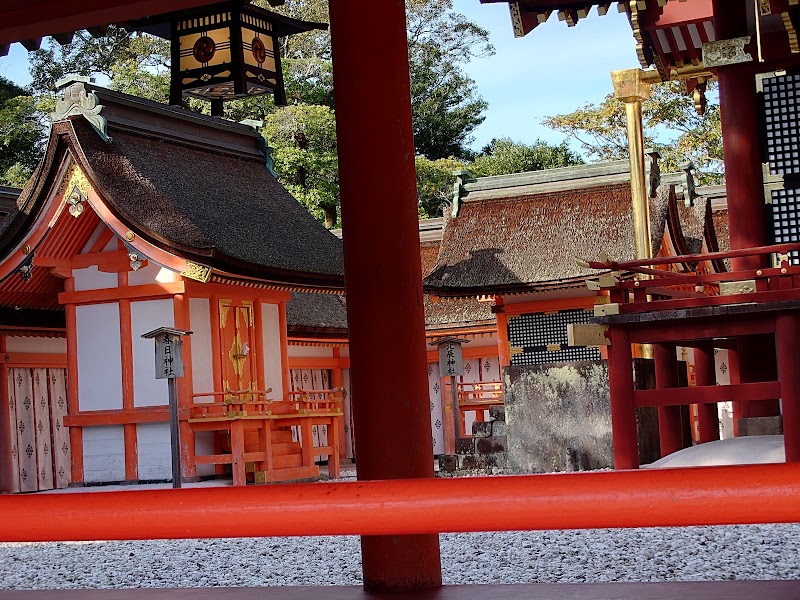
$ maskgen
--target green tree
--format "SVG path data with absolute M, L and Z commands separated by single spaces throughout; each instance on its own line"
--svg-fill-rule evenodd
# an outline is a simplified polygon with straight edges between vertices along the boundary
M 558 145 L 552 145 L 539 139 L 531 145 L 515 142 L 507 138 L 493 139 L 472 162 L 469 169 L 473 176 L 489 176 L 541 170 L 580 164 L 584 162 L 578 154 L 570 150 L 565 143 Z
M 108 72 L 111 82 L 111 89 L 163 103 L 169 103 L 170 74 L 170 41 L 146 34 L 138 34 L 129 36 L 124 48 L 110 66 Z
M 32 78 L 31 89 L 34 93 L 47 94 L 55 92 L 55 83 L 66 75 L 73 74 L 84 76 L 102 75 L 109 78 L 113 78 L 114 67 L 119 63 L 128 60 L 146 60 L 150 57 L 140 57 L 135 54 L 142 49 L 131 45 L 134 35 L 122 28 L 110 26 L 104 36 L 95 38 L 86 31 L 76 31 L 71 43 L 63 45 L 50 41 L 41 48 L 29 54 L 30 72 Z
M 472 140 L 471 134 L 484 120 L 483 114 L 488 105 L 477 93 L 476 83 L 464 73 L 463 68 L 472 58 L 490 56 L 495 52 L 488 40 L 488 32 L 454 10 L 452 0 L 407 0 L 406 5 L 411 83 L 412 113 L 416 151 L 430 159 L 453 157 L 465 159 L 471 156 L 469 145 Z
M 42 151 L 44 130 L 41 115 L 38 110 L 36 100 L 24 90 L 5 78 L 0 77 L 0 184 L 18 187 L 22 187 L 30 176 L 38 161 Z
M 645 145 L 659 151 L 662 156 L 662 172 L 678 170 L 681 163 L 691 160 L 698 169 L 700 184 L 719 183 L 723 178 L 722 138 L 719 105 L 715 102 L 709 102 L 703 115 L 696 113 L 693 97 L 681 94 L 678 83 L 668 82 L 652 87 L 651 97 L 642 104 Z M 624 104 L 609 94 L 600 104 L 588 104 L 570 113 L 549 117 L 543 121 L 546 126 L 566 134 L 568 139 L 575 139 L 590 158 L 601 160 L 624 159 L 628 157 L 628 150 Z
M 487 105 L 478 95 L 474 81 L 465 75 L 462 67 L 474 57 L 491 55 L 495 50 L 488 42 L 488 32 L 470 21 L 463 15 L 453 10 L 452 0 L 407 0 L 406 5 L 413 121 L 416 151 L 432 159 L 454 156 L 465 158 L 470 155 L 471 132 L 484 120 L 483 114 Z M 287 96 L 291 100 L 334 107 L 329 32 L 313 31 L 286 39 L 282 43 Z M 302 2 L 290 3 L 276 9 L 293 17 L 313 21 L 327 21 L 328 0 L 306 0 Z
M 323 221 L 328 229 L 339 225 L 339 210 L 338 158 L 336 150 L 336 139 L 335 118 L 332 110 L 326 106 L 297 104 L 274 112 L 267 116 L 264 131 L 273 149 L 276 170 L 282 183 L 314 216 Z
M 444 206 L 452 200 L 453 194 L 453 187 L 455 179 L 453 172 L 469 168 L 463 161 L 453 158 L 431 160 L 423 156 L 418 156 L 415 161 L 416 165 L 418 200 L 418 210 L 420 218 L 430 218 L 442 216 Z

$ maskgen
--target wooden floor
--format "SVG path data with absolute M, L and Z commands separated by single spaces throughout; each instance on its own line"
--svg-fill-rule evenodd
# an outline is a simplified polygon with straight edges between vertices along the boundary
M 358 587 L 288 587 L 236 588 L 101 590 L 56 590 L 0 591 L 0 600 L 77 600 L 81 599 L 128 600 L 371 600 L 753 600 L 800 600 L 800 580 L 794 581 L 749 581 L 642 583 L 580 584 L 489 585 L 447 586 L 437 591 L 413 594 L 367 594 Z

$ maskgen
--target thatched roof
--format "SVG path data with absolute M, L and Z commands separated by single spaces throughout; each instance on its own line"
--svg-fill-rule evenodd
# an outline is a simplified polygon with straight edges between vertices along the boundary
M 347 337 L 347 327 L 346 304 L 344 295 L 300 292 L 293 292 L 291 299 L 287 304 L 287 328 L 290 335 L 309 337 L 324 337 L 334 335 L 338 337 Z
M 265 166 L 264 141 L 255 129 L 87 85 L 100 99 L 111 142 L 104 141 L 86 119 L 75 115 L 54 124 L 45 158 L 1 228 L 8 241 L 23 233 L 48 200 L 48 193 L 67 151 L 86 174 L 110 211 L 138 236 L 179 257 L 205 264 L 223 273 L 301 288 L 343 289 L 343 262 L 341 242 L 321 225 L 277 181 Z M 0 257 L 9 249 L 0 243 Z
M 534 293 L 583 287 L 587 277 L 596 275 L 596 271 L 579 267 L 575 258 L 594 258 L 603 251 L 613 260 L 623 261 L 635 258 L 632 217 L 629 166 L 626 160 L 609 163 L 578 166 L 527 173 L 481 178 L 462 184 L 458 202 L 447 218 L 439 254 L 424 282 L 426 291 L 442 296 L 466 297 L 483 294 Z M 700 252 L 707 237 L 714 235 L 710 197 L 693 193 L 691 205 L 686 205 L 683 197 L 692 189 L 686 173 L 664 175 L 652 185 L 654 193 L 650 201 L 652 253 L 658 253 L 665 231 L 669 232 L 681 253 Z M 727 227 L 718 236 L 727 238 Z

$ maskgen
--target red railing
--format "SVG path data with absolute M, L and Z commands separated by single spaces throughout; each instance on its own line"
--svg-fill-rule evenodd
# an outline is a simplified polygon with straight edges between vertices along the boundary
M 600 286 L 608 289 L 611 303 L 618 304 L 620 314 L 626 314 L 753 302 L 775 302 L 800 299 L 800 267 L 788 265 L 788 253 L 800 250 L 800 243 L 789 243 L 755 248 L 700 254 L 621 261 L 578 261 L 582 265 L 590 268 L 645 275 L 647 278 L 618 278 L 611 276 L 601 278 Z M 778 255 L 779 267 L 717 273 L 678 272 L 653 268 L 680 264 L 693 264 L 703 262 L 762 255 Z M 720 296 L 720 283 L 743 284 L 751 281 L 755 283 L 752 290 L 729 290 Z
M 583 529 L 800 522 L 800 464 L 761 465 L 494 477 L 428 479 L 220 488 L 61 494 L 15 495 L 0 497 L 0 542 L 42 541 L 162 539 L 319 535 L 380 535 L 499 530 Z M 492 506 L 492 519 L 486 519 L 486 506 Z

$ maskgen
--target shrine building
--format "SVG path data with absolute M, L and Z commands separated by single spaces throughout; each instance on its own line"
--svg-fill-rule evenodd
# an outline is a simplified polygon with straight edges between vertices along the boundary
M 140 336 L 163 325 L 193 332 L 183 339 L 185 375 L 177 380 L 183 479 L 221 474 L 229 463 L 235 482 L 314 478 L 320 473 L 314 459 L 329 459 L 333 473 L 338 467 L 339 427 L 328 427 L 341 418 L 341 396 L 331 391 L 330 381 L 313 399 L 292 385 L 287 305 L 295 292 L 312 299 L 343 290 L 341 243 L 281 186 L 267 167 L 267 145 L 254 128 L 76 82 L 68 86 L 57 106 L 45 157 L 15 203 L 12 191 L 0 190 L 6 216 L 0 227 L 0 353 L 4 358 L 0 375 L 9 400 L 0 412 L 1 490 L 32 491 L 75 484 L 170 479 L 170 449 L 166 379 L 156 379 L 153 341 Z

